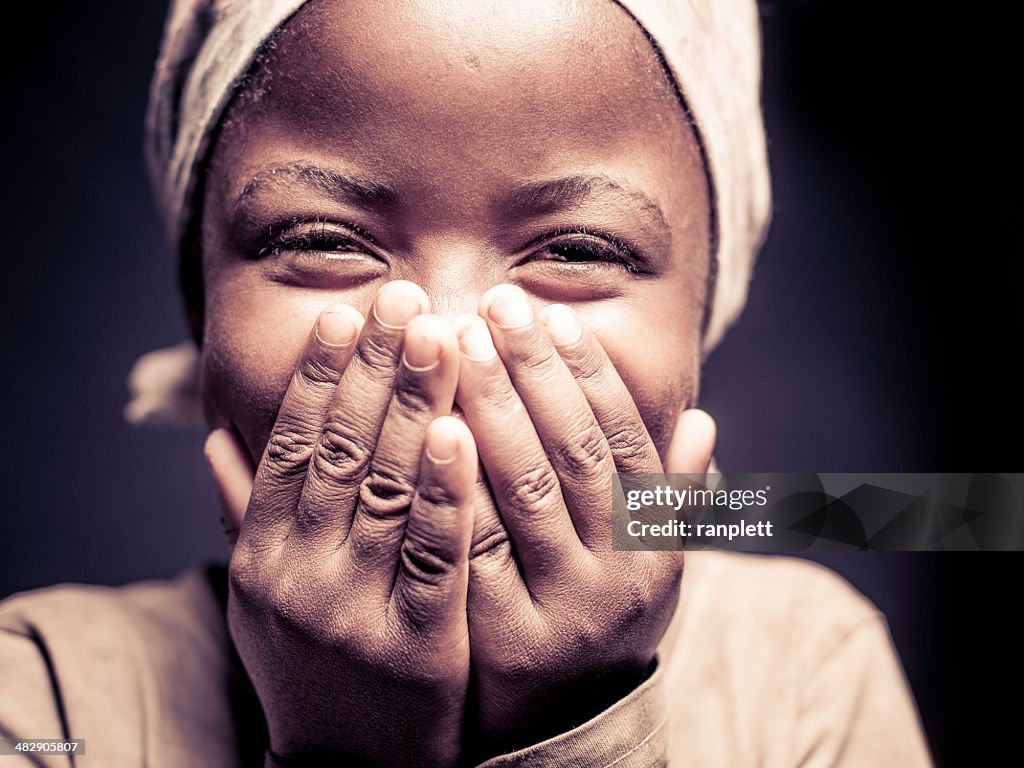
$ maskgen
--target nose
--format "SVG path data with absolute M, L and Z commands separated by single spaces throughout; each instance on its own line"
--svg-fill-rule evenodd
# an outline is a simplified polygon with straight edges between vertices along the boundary
M 418 284 L 427 294 L 430 300 L 432 313 L 451 319 L 463 314 L 476 314 L 480 298 L 491 286 L 508 281 L 507 268 L 501 255 L 494 253 L 483 244 L 469 242 L 457 243 L 447 238 L 432 244 L 420 243 L 415 254 L 408 259 L 402 272 L 402 277 Z
M 431 311 L 435 314 L 445 318 L 451 320 L 462 314 L 476 314 L 479 300 L 486 288 L 478 289 L 466 289 L 466 286 L 434 286 L 428 287 L 424 285 L 424 289 L 427 293 L 431 302 Z

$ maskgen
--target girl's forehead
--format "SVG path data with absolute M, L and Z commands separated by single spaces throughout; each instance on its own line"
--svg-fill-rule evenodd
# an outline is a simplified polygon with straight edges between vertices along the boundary
M 294 16 L 273 46 L 281 52 L 296 42 L 312 45 L 318 55 L 332 52 L 327 49 L 339 47 L 354 60 L 372 60 L 376 66 L 399 66 L 406 63 L 415 68 L 433 65 L 463 67 L 483 73 L 483 65 L 508 67 L 521 61 L 522 56 L 572 54 L 573 49 L 612 54 L 617 40 L 627 45 L 645 37 L 633 20 L 614 0 L 533 0 L 517 3 L 495 0 L 394 0 L 383 4 L 377 0 L 311 0 Z M 373 60 L 382 53 L 386 58 Z
M 316 0 L 305 7 L 276 38 L 248 97 L 264 101 L 266 109 L 287 112 L 311 125 L 324 120 L 367 121 L 377 126 L 389 116 L 408 116 L 420 120 L 445 120 L 456 130 L 464 116 L 485 115 L 496 120 L 532 121 L 538 129 L 583 115 L 592 123 L 624 123 L 644 117 L 647 111 L 681 110 L 655 52 L 635 22 L 612 0 L 532 0 L 528 4 L 486 0 L 451 0 L 443 4 L 421 0 L 380 3 L 373 0 Z

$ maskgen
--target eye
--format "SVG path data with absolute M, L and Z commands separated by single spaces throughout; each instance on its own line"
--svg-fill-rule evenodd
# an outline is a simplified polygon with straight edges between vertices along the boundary
M 538 254 L 552 261 L 564 262 L 570 264 L 596 264 L 603 263 L 627 266 L 615 251 L 594 242 L 582 240 L 552 243 L 544 247 Z
M 348 228 L 322 221 L 313 221 L 280 228 L 273 234 L 268 243 L 257 252 L 256 257 L 263 258 L 290 253 L 319 254 L 342 254 L 365 253 L 372 256 L 372 249 L 365 241 L 366 235 L 352 228 Z
M 545 234 L 522 249 L 527 253 L 515 266 L 513 279 L 525 289 L 550 301 L 577 302 L 616 298 L 628 291 L 635 281 L 654 274 L 649 263 L 639 250 L 617 238 L 580 229 L 575 229 Z
M 262 263 L 268 277 L 279 282 L 295 285 L 331 288 L 347 287 L 381 277 L 387 272 L 388 264 L 379 254 L 376 246 L 368 235 L 355 227 L 317 220 L 318 221 L 290 222 L 274 229 L 264 244 L 257 249 L 253 258 Z
M 521 264 L 532 261 L 561 263 L 571 268 L 584 269 L 609 269 L 624 270 L 631 273 L 640 272 L 642 262 L 633 249 L 618 239 L 594 234 L 581 230 L 574 230 L 545 236 Z

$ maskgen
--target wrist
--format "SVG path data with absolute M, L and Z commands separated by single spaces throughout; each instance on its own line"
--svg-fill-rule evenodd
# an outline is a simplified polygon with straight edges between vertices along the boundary
M 582 677 L 532 689 L 527 693 L 510 698 L 507 687 L 495 686 L 493 705 L 480 710 L 473 747 L 474 755 L 481 761 L 502 753 L 513 752 L 545 741 L 573 730 L 593 719 L 632 693 L 649 678 L 657 664 L 653 660 L 643 667 L 602 671 Z M 503 695 L 497 691 L 504 687 Z

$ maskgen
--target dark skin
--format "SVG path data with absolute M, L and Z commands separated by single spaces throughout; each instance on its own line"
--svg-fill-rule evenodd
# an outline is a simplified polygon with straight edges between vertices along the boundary
M 689 409 L 696 397 L 709 260 L 709 191 L 697 141 L 647 41 L 628 16 L 611 2 L 447 3 L 442 17 L 428 4 L 317 1 L 288 23 L 248 93 L 230 111 L 209 164 L 202 217 L 204 398 L 212 432 L 206 448 L 229 518 L 241 526 L 230 569 L 229 627 L 267 716 L 272 749 L 288 756 L 343 756 L 376 764 L 449 765 L 537 742 L 580 724 L 629 692 L 644 678 L 675 605 L 683 561 L 677 552 L 610 552 L 610 480 L 612 471 L 705 471 L 715 436 L 709 416 Z

